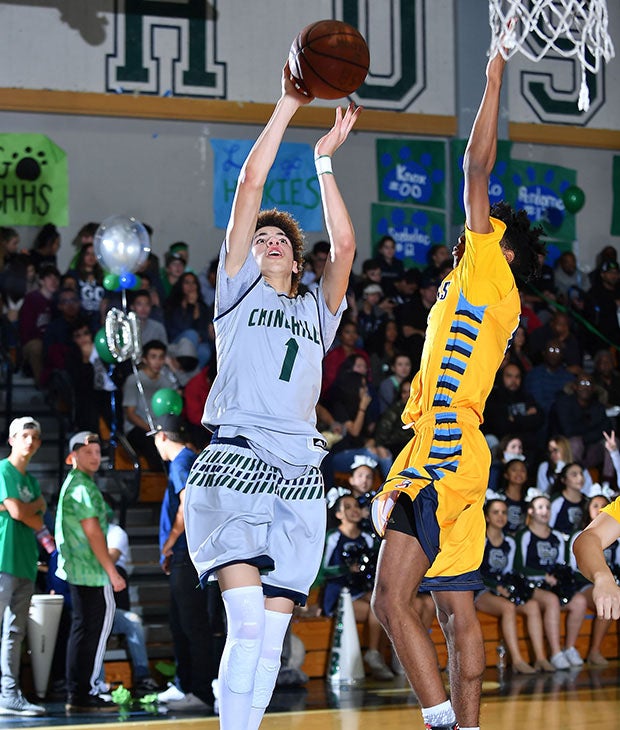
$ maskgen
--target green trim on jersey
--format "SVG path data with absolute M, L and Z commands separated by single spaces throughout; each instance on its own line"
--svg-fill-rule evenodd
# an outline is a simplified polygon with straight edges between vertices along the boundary
M 97 587 L 106 586 L 109 582 L 109 578 L 93 551 L 81 525 L 81 521 L 93 517 L 98 519 L 103 535 L 107 536 L 108 526 L 105 503 L 101 492 L 93 480 L 85 473 L 77 469 L 72 469 L 66 478 L 61 488 L 56 517 L 55 530 L 56 542 L 58 546 L 58 564 L 56 575 L 74 585 Z
M 35 581 L 37 573 L 38 547 L 36 538 L 32 528 L 20 521 L 12 518 L 8 511 L 0 511 L 0 571 L 17 577 Z M 27 473 L 23 474 L 11 464 L 8 457 L 0 461 L 0 503 L 9 498 L 13 498 L 25 503 L 29 503 L 37 499 L 41 493 L 39 484 L 36 478 Z

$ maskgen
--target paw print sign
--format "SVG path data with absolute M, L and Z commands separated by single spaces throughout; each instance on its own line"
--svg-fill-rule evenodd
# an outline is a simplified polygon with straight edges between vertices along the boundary
M 68 226 L 68 167 L 66 153 L 44 134 L 20 134 L 2 133 L 0 137 L 0 217 L 6 225 L 17 226 L 39 226 L 51 222 L 58 226 Z

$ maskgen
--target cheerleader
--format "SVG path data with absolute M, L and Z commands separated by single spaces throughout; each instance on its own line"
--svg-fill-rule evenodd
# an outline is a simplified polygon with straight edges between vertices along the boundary
M 607 659 L 602 655 L 600 648 L 603 640 L 611 624 L 611 620 L 596 616 L 593 622 L 590 647 L 587 659 L 589 664 L 600 667 L 609 665 Z M 594 484 L 590 492 L 585 521 L 586 525 L 591 523 L 598 515 L 604 507 L 608 506 L 611 502 L 613 494 L 609 488 Z M 574 543 L 581 531 L 577 531 L 572 536 L 570 542 L 570 565 L 576 572 L 577 582 L 580 587 L 581 592 L 587 599 L 588 610 L 596 613 L 596 608 L 593 597 L 594 586 L 578 571 L 577 562 L 573 550 Z M 605 561 L 617 580 L 620 573 L 620 540 L 616 540 L 603 550 Z
M 503 532 L 507 522 L 507 506 L 502 499 L 492 499 L 485 504 L 484 511 L 487 525 L 485 546 L 483 560 L 480 568 L 485 586 L 483 590 L 477 593 L 475 600 L 476 609 L 484 613 L 500 618 L 502 634 L 510 655 L 513 671 L 520 674 L 532 674 L 537 671 L 552 672 L 556 669 L 546 658 L 544 643 L 542 615 L 538 603 L 531 599 L 531 595 L 514 596 L 506 586 L 510 582 L 509 575 L 512 571 L 516 546 L 514 539 Z M 525 615 L 529 634 L 536 659 L 533 667 L 523 659 L 519 647 L 516 619 L 517 614 Z
M 526 496 L 528 504 L 528 526 L 516 535 L 515 569 L 536 582 L 539 586 L 534 590 L 533 599 L 537 601 L 542 612 L 545 634 L 552 653 L 551 662 L 557 670 L 583 666 L 583 661 L 575 645 L 587 608 L 587 600 L 583 594 L 576 592 L 571 596 L 565 594 L 560 597 L 561 581 L 554 574 L 559 566 L 565 566 L 566 543 L 563 534 L 550 528 L 550 505 L 549 496 L 531 488 Z M 566 624 L 566 642 L 565 649 L 561 650 L 560 631 L 560 613 L 563 609 L 568 612 Z
M 550 509 L 550 525 L 552 529 L 557 530 L 568 536 L 582 529 L 588 501 L 582 492 L 585 482 L 584 469 L 576 462 L 565 464 L 558 476 L 552 494 Z
M 524 498 L 527 487 L 528 474 L 526 464 L 521 460 L 517 459 L 513 459 L 506 464 L 504 471 L 504 482 L 503 493 L 506 497 L 507 517 L 507 522 L 504 530 L 506 534 L 513 535 L 525 526 L 527 511 L 527 505 Z

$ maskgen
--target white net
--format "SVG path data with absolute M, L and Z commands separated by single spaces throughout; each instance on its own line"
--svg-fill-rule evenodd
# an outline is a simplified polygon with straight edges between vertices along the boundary
M 491 54 L 498 50 L 507 59 L 518 51 L 535 62 L 540 60 L 551 51 L 563 57 L 575 57 L 581 66 L 581 84 L 578 103 L 579 110 L 587 111 L 589 107 L 589 95 L 585 72 L 598 73 L 603 59 L 608 62 L 614 55 L 614 47 L 608 31 L 608 14 L 605 0 L 489 0 L 490 12 L 490 23 L 493 34 Z

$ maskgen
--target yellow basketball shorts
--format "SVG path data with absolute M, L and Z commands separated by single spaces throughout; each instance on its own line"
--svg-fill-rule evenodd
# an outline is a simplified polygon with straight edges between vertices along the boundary
M 414 437 L 397 457 L 387 478 L 372 504 L 372 518 L 377 534 L 383 536 L 389 527 L 394 507 L 398 499 L 411 499 L 413 510 L 407 510 L 412 522 L 411 532 L 419 541 L 430 563 L 424 582 L 422 587 L 433 590 L 472 590 L 482 586 L 478 572 L 482 559 L 486 532 L 483 506 L 488 482 L 491 456 L 487 443 L 479 429 L 479 421 L 473 412 L 465 409 L 437 409 L 423 415 L 416 423 Z

